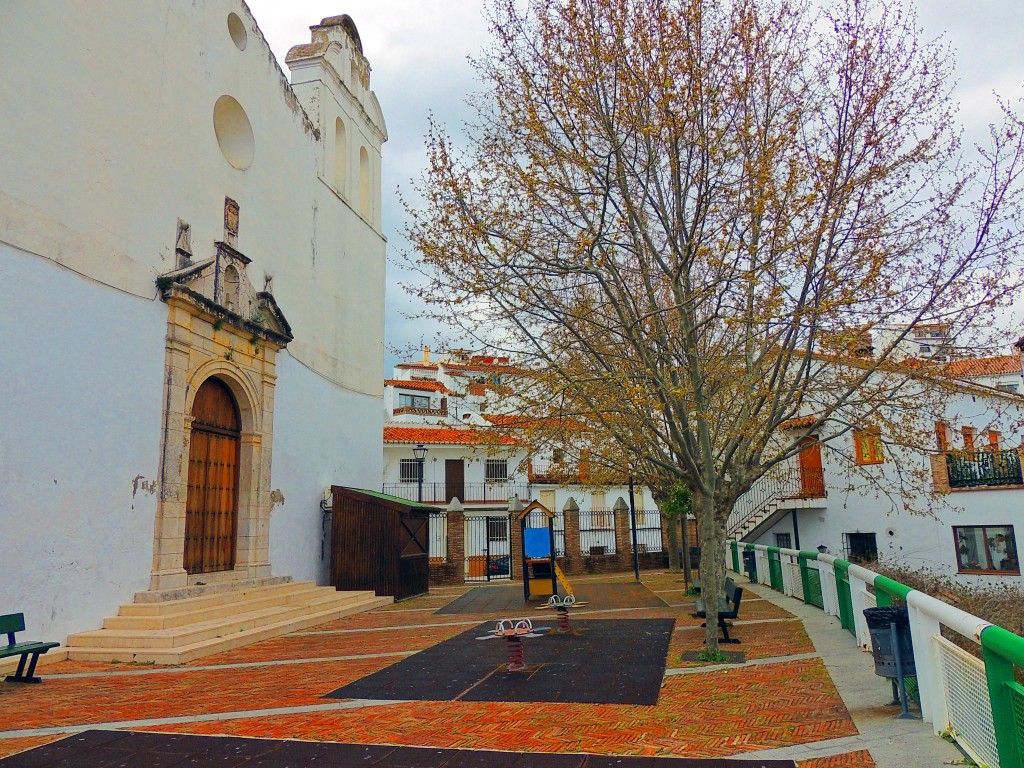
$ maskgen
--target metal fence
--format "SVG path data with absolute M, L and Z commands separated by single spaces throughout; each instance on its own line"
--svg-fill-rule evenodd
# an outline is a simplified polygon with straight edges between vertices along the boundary
M 429 513 L 429 557 L 431 562 L 444 562 L 448 560 L 448 527 L 447 514 L 444 510 Z
M 1024 638 L 939 600 L 858 565 L 830 555 L 730 541 L 727 561 L 734 569 L 740 563 L 739 549 L 754 551 L 756 560 L 768 560 L 771 587 L 839 618 L 842 626 L 853 634 L 861 648 L 869 649 L 872 641 L 862 612 L 868 607 L 905 603 L 908 609 L 921 714 L 937 735 L 953 733 L 960 747 L 979 765 L 1008 768 L 1024 765 L 1024 689 L 1015 679 L 1024 673 Z M 942 635 L 959 636 L 959 645 Z M 781 564 L 781 575 L 774 563 Z M 976 652 L 964 651 L 961 645 Z
M 611 509 L 579 510 L 580 549 L 583 555 L 608 555 L 617 554 L 615 531 L 615 512 Z
M 649 553 L 660 552 L 664 551 L 661 523 L 661 516 L 658 510 L 636 510 L 636 517 L 637 526 L 636 530 L 637 548 L 638 553 Z
M 532 497 L 532 488 L 531 484 L 500 482 L 468 483 L 423 482 L 422 487 L 422 503 L 447 503 L 455 498 L 464 503 L 483 503 L 506 504 L 513 497 L 528 499 Z M 382 489 L 383 493 L 411 501 L 418 501 L 420 497 L 420 488 L 417 482 L 384 483 Z
M 1020 457 L 1016 450 L 960 451 L 945 454 L 950 487 L 956 488 L 986 486 L 996 486 L 1022 484 L 1022 475 Z

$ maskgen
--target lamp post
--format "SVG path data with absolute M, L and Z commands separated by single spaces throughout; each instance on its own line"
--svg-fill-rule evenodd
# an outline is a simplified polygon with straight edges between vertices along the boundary
M 422 504 L 423 498 L 422 492 L 423 488 L 424 466 L 425 456 L 428 450 L 423 444 L 418 444 L 412 451 L 417 462 L 418 470 L 417 474 L 418 490 L 418 502 Z
M 640 580 L 638 544 L 637 537 L 637 521 L 635 505 L 634 480 L 631 469 L 628 476 L 628 483 L 629 503 L 631 523 L 633 552 L 635 578 L 638 583 Z

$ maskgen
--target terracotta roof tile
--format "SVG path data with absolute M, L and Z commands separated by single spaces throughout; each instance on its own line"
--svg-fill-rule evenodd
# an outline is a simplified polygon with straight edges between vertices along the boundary
M 483 445 L 496 443 L 505 444 L 515 444 L 515 440 L 506 436 L 489 436 L 483 431 L 466 428 L 457 428 L 410 426 L 384 426 L 384 443 L 417 443 Z
M 967 359 L 953 361 L 944 366 L 944 371 L 947 375 L 955 377 L 971 377 L 1006 374 L 1021 374 L 1021 358 L 1017 355 L 1007 355 L 994 357 Z
M 783 430 L 802 428 L 806 428 L 812 426 L 818 419 L 818 417 L 814 415 L 805 415 L 807 416 L 796 417 L 783 422 L 779 424 L 778 429 Z
M 533 417 L 514 414 L 483 414 L 484 418 L 495 426 L 506 427 L 533 427 L 550 430 L 561 429 L 581 431 L 585 429 L 585 425 L 576 419 L 571 417 L 560 419 L 556 417 Z
M 450 391 L 443 383 L 431 380 L 413 380 L 385 379 L 385 386 L 390 386 L 407 389 L 426 391 L 435 391 L 448 394 Z

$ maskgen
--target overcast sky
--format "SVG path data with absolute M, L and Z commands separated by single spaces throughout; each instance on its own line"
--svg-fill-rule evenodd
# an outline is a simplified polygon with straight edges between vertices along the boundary
M 466 113 L 464 97 L 477 86 L 466 57 L 477 54 L 488 38 L 479 0 L 248 0 L 248 4 L 281 65 L 290 46 L 310 41 L 308 27 L 324 17 L 346 13 L 353 17 L 372 68 L 371 85 L 382 105 L 390 137 L 383 150 L 383 211 L 389 254 L 386 332 L 386 371 L 406 353 L 397 350 L 433 343 L 432 333 L 401 317 L 411 304 L 399 286 L 404 278 L 393 259 L 405 246 L 401 234 L 405 217 L 394 192 L 400 186 L 408 192 L 411 180 L 419 177 L 424 161 L 423 141 L 429 112 L 456 133 Z M 1024 0 L 919 0 L 916 7 L 927 37 L 945 35 L 956 49 L 961 117 L 969 136 L 984 137 L 986 124 L 999 118 L 991 92 L 1015 99 L 1024 97 L 1024 48 L 1019 39 L 1024 26 Z

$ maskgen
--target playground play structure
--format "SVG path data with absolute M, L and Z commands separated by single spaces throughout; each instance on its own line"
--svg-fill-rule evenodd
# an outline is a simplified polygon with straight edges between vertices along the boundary
M 487 635 L 476 638 L 479 640 L 506 639 L 508 654 L 508 671 L 520 671 L 526 669 L 525 656 L 522 643 L 522 638 L 533 638 L 540 637 L 551 629 L 548 627 L 534 627 L 529 619 L 503 619 L 498 621 L 494 630 Z
M 569 608 L 577 604 L 572 587 L 555 560 L 554 531 L 554 513 L 535 500 L 516 514 L 522 535 L 523 549 L 524 599 L 527 603 L 531 598 L 548 597 L 547 607 L 555 608 L 559 616 L 559 633 L 570 633 Z M 508 671 L 520 671 L 526 668 L 522 639 L 540 637 L 549 631 L 551 627 L 534 627 L 529 619 L 515 619 L 507 618 L 498 621 L 494 630 L 477 640 L 506 639 L 508 651 Z M 560 585 L 566 595 L 559 595 L 558 590 Z
M 524 587 L 524 600 L 528 601 L 532 598 L 557 596 L 559 585 L 566 595 L 574 595 L 573 588 L 556 561 L 554 525 L 555 516 L 553 512 L 537 501 L 533 501 L 515 515 L 520 526 L 523 544 L 522 550 L 523 554 L 522 568 Z
M 552 595 L 549 599 L 546 607 L 554 608 L 558 614 L 559 624 L 558 631 L 563 634 L 572 632 L 569 615 L 569 610 L 571 607 L 587 605 L 587 602 L 577 602 L 574 594 L 570 593 L 563 597 L 558 595 Z

